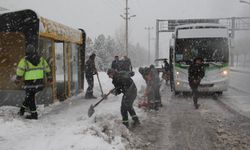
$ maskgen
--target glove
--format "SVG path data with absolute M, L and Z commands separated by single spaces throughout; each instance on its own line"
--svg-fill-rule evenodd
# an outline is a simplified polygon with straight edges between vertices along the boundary
M 49 76 L 47 79 L 48 84 L 49 83 L 52 83 L 53 81 L 52 77 Z
M 104 94 L 103 97 L 105 99 L 107 99 L 108 95 L 106 94 Z
M 21 82 L 21 80 L 16 79 L 15 82 L 16 85 L 19 85 Z
M 135 75 L 134 71 L 130 71 L 132 72 L 129 72 L 129 74 L 131 77 Z
M 112 89 L 111 91 L 110 89 L 110 93 L 114 95 L 117 95 L 116 89 Z
M 14 81 L 16 85 L 20 85 L 22 81 L 22 77 L 20 76 L 16 76 L 16 77 L 15 81 Z
M 143 96 L 143 97 L 147 97 L 148 96 L 148 92 L 145 92 Z

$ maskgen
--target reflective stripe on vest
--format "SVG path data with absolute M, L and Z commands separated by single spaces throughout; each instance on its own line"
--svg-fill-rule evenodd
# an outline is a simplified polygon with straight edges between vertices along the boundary
M 23 58 L 19 61 L 16 73 L 17 76 L 23 76 L 25 71 L 25 67 L 26 69 L 25 64 L 26 66 L 25 62 L 25 58 Z
M 26 68 L 24 78 L 24 80 L 28 80 L 43 79 L 44 77 L 44 62 L 45 60 L 41 58 L 39 64 L 36 66 L 33 65 L 33 64 L 26 60 Z
M 24 89 L 29 88 L 36 88 L 36 89 L 41 87 L 45 87 L 44 86 L 43 84 L 38 84 L 40 85 L 24 85 L 23 87 Z
M 41 57 L 40 60 L 39 64 L 36 66 L 35 66 L 24 58 L 21 59 L 18 65 L 17 72 L 15 73 L 19 76 L 23 76 L 24 78 L 24 80 L 30 80 L 43 79 L 44 77 L 44 72 L 48 73 L 50 72 L 50 68 L 48 64 L 45 59 Z

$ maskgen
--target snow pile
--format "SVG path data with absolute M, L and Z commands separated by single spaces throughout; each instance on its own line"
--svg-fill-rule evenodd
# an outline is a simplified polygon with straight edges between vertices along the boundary
M 115 149 L 119 150 L 134 149 L 145 146 L 145 143 L 124 126 L 122 125 L 120 111 L 121 95 L 117 96 L 111 95 L 104 101 L 95 108 L 95 112 L 91 118 L 88 118 L 87 114 L 89 106 L 96 103 L 100 99 L 101 92 L 96 78 L 95 77 L 94 94 L 100 98 L 96 99 L 87 100 L 83 98 L 84 92 L 63 102 L 55 103 L 47 107 L 40 105 L 38 106 L 39 120 L 27 120 L 17 115 L 19 107 L 7 106 L 0 107 L 0 150 L 19 150 L 21 149 L 26 150 L 66 150 L 70 149 L 77 150 L 108 150 Z M 105 72 L 100 72 L 99 74 L 103 89 L 105 93 L 114 87 Z M 138 73 L 132 78 L 135 81 L 139 92 L 141 87 L 145 84 L 139 73 Z M 147 117 L 144 111 L 135 107 L 137 113 L 142 122 Z M 87 88 L 87 83 L 84 87 Z

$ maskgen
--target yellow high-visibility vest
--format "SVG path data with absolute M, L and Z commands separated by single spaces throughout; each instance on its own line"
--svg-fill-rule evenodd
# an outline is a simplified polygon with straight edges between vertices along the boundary
M 19 61 L 16 73 L 17 76 L 21 76 L 24 77 L 24 80 L 30 80 L 43 79 L 45 73 L 50 73 L 50 71 L 51 71 L 49 66 L 45 59 L 42 57 L 41 56 L 39 64 L 36 66 L 35 66 L 27 60 L 24 58 L 23 58 Z

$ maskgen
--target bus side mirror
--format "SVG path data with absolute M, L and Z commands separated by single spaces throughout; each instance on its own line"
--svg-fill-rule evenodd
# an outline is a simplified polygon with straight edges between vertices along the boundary
M 176 36 L 173 32 L 172 37 L 172 39 L 175 39 Z
M 170 47 L 173 47 L 174 45 L 174 40 L 175 42 L 174 38 L 171 38 L 169 42 Z

